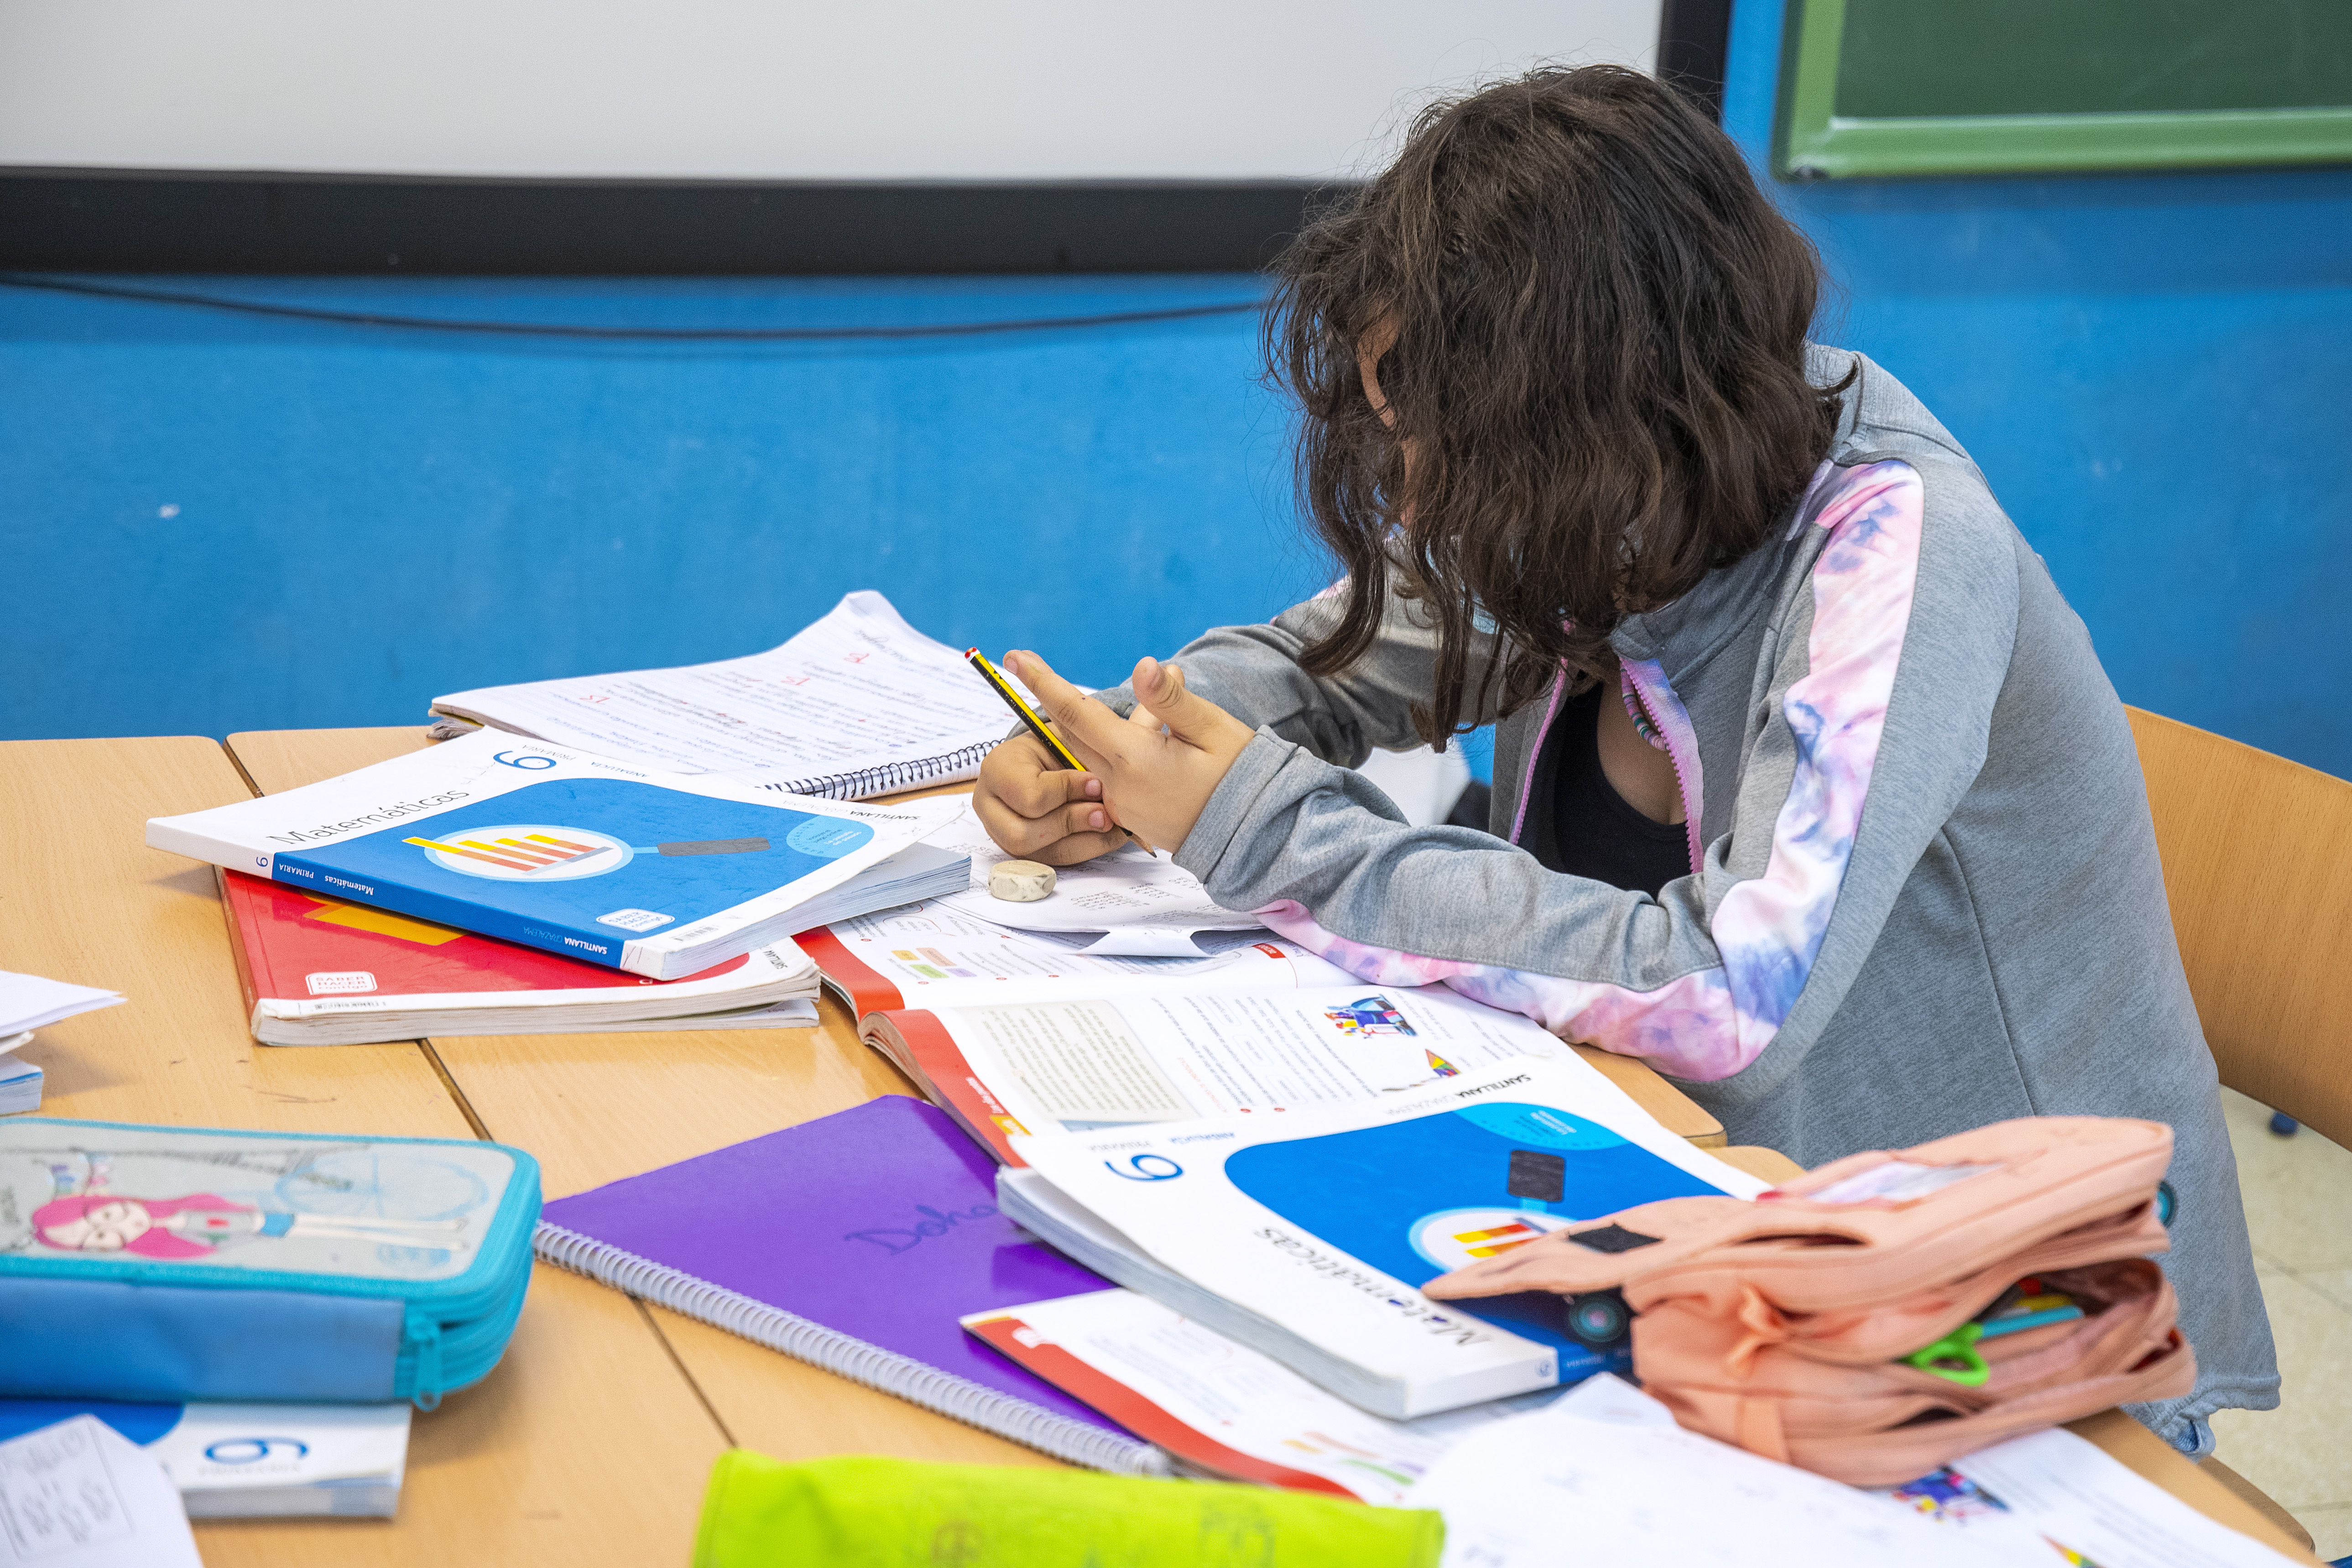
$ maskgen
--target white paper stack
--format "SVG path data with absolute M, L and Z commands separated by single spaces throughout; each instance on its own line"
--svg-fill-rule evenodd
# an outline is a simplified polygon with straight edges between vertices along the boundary
M 848 800 L 972 778 L 989 750 L 1013 727 L 1003 703 L 956 651 L 912 628 L 882 595 L 869 590 L 849 594 L 827 615 L 769 652 L 708 664 L 509 685 L 445 695 L 433 701 L 436 735 L 450 738 L 474 723 L 675 773 L 710 773 L 752 787 Z
M 45 1027 L 77 1015 L 121 1004 L 126 999 L 115 992 L 46 979 L 36 975 L 0 972 L 0 1040 Z
M 37 1110 L 41 1102 L 45 1075 L 40 1068 L 14 1055 L 20 1047 L 31 1042 L 37 1030 L 77 1015 L 121 1004 L 126 999 L 117 993 L 50 980 L 34 975 L 0 971 L 0 1115 Z

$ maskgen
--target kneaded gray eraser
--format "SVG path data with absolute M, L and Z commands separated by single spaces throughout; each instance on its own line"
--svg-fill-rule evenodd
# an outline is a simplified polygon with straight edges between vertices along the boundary
M 1055 891 L 1056 874 L 1053 868 L 1027 860 L 1008 860 L 992 865 L 989 873 L 989 890 L 993 898 L 1008 901 L 1025 902 L 1041 900 Z

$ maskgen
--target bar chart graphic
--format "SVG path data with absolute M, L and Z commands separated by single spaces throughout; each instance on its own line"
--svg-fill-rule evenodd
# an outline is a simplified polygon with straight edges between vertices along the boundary
M 1564 1216 L 1496 1206 L 1447 1210 L 1423 1216 L 1410 1227 L 1408 1239 L 1419 1257 L 1440 1268 L 1449 1270 L 1514 1249 L 1533 1241 L 1548 1232 L 1574 1223 Z
M 450 832 L 436 837 L 408 837 L 402 841 L 421 849 L 436 867 L 466 875 L 500 880 L 565 881 L 615 871 L 634 858 L 635 848 L 625 841 L 593 830 L 540 824 L 509 824 Z

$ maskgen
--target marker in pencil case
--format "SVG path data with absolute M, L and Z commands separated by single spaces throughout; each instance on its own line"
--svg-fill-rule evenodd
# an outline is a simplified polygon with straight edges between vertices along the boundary
M 1087 772 L 1084 764 L 1022 698 L 1001 670 L 976 647 L 968 648 L 965 658 L 971 665 L 1010 708 L 1065 770 Z M 1130 830 L 1114 821 L 1113 826 L 1131 842 L 1156 856 L 1156 849 Z

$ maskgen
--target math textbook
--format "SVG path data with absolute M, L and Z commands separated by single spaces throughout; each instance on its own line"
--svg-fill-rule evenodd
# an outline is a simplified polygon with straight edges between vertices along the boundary
M 656 773 L 567 748 L 482 731 L 311 785 L 195 813 L 148 821 L 148 845 L 289 886 L 661 980 L 679 979 L 788 937 L 793 931 L 862 912 L 824 896 L 944 825 L 959 805 L 950 798 L 895 806 L 849 805 L 764 792 L 710 776 Z
M 102 1400 L 0 1399 L 0 1442 L 83 1415 L 93 1416 L 141 1448 L 171 1477 L 189 1519 L 309 1517 L 394 1517 L 403 1483 L 413 1406 L 406 1402 L 339 1405 L 118 1402 Z
M 1540 1389 L 1622 1365 L 1622 1321 L 1596 1332 L 1549 1292 L 1439 1303 L 1418 1289 L 1438 1275 L 1579 1222 L 1659 1198 L 1717 1193 L 1748 1198 L 1765 1185 L 1666 1132 L 1589 1064 L 1565 1054 L 1491 1063 L 1378 1100 L 1273 1112 L 1244 1110 L 1194 1120 L 1011 1140 L 1028 1168 L 999 1171 L 999 1203 L 1010 1218 L 1108 1277 L 1273 1357 L 1325 1389 L 1375 1415 L 1399 1421 Z M 1412 1000 L 1391 1010 L 1413 1022 Z
M 226 870 L 216 871 L 252 1035 L 264 1045 L 287 1046 L 360 1044 L 442 1036 L 814 1026 L 819 978 L 812 963 L 791 942 L 761 948 L 678 981 L 660 982 Z

